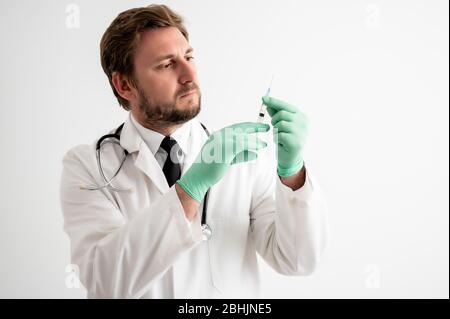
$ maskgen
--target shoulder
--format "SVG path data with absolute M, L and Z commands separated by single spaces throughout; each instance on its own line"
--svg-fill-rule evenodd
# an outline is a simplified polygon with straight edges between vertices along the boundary
M 74 146 L 67 151 L 66 152 L 63 157 L 63 161 L 70 160 L 75 160 L 77 159 L 81 161 L 81 160 L 89 158 L 90 159 L 95 159 L 95 157 L 96 147 L 98 142 L 101 138 L 101 136 L 99 136 L 89 144 L 79 144 Z M 108 132 L 104 132 L 104 135 L 110 134 L 114 133 L 117 128 L 113 128 Z
M 63 166 L 63 175 L 73 175 L 86 174 L 89 170 L 88 168 L 95 164 L 95 143 L 91 144 L 81 144 L 73 147 L 67 151 L 64 155 L 62 160 Z

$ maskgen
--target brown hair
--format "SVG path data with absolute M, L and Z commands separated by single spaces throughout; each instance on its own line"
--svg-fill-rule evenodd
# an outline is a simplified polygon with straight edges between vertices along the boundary
M 183 18 L 168 7 L 164 5 L 150 5 L 145 7 L 129 9 L 119 14 L 112 22 L 103 35 L 100 44 L 100 55 L 102 68 L 107 76 L 114 93 L 120 105 L 126 110 L 130 110 L 129 102 L 119 95 L 114 86 L 112 80 L 112 73 L 115 72 L 128 76 L 131 83 L 136 87 L 136 82 L 134 78 L 134 57 L 140 33 L 146 29 L 153 29 L 170 26 L 177 27 L 188 41 L 188 33 L 183 23 Z

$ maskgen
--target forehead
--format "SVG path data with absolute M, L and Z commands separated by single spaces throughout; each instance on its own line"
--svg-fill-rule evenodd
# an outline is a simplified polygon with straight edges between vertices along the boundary
M 136 51 L 135 57 L 137 60 L 141 58 L 150 59 L 156 59 L 162 55 L 171 54 L 176 54 L 180 52 L 184 53 L 189 46 L 188 42 L 181 32 L 175 27 L 161 27 L 163 28 L 145 30 L 141 32 Z

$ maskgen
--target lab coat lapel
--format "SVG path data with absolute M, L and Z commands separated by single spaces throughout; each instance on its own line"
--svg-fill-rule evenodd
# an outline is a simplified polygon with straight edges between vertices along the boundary
M 155 157 L 141 137 L 136 128 L 131 121 L 129 116 L 122 129 L 120 142 L 121 146 L 128 151 L 130 155 L 135 156 L 135 166 L 147 175 L 160 192 L 163 194 L 169 190 L 169 187 L 163 172 Z
M 197 119 L 193 119 L 192 122 L 190 136 L 190 145 L 188 154 L 186 154 L 185 161 L 183 166 L 182 173 L 183 174 L 188 170 L 195 160 L 200 152 L 203 145 L 206 141 L 208 137 L 207 137 L 206 133 L 200 123 Z

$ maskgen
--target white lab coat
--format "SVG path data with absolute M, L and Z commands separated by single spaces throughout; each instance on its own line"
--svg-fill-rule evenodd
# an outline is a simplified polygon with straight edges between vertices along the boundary
M 174 186 L 169 188 L 163 173 L 154 156 L 128 117 L 122 130 L 120 143 L 130 154 L 113 184 L 117 187 L 133 187 L 133 192 L 114 192 L 107 189 L 93 191 L 83 190 L 79 186 L 103 185 L 96 162 L 95 145 L 80 145 L 70 150 L 64 157 L 61 184 L 61 201 L 64 220 L 64 229 L 70 238 L 72 263 L 78 265 L 80 280 L 88 292 L 88 298 L 259 298 L 259 276 L 256 252 L 278 273 L 291 276 L 308 275 L 316 268 L 327 241 L 326 206 L 318 186 L 307 169 L 306 185 L 294 191 L 282 184 L 269 158 L 276 157 L 267 151 L 260 151 L 258 160 L 231 166 L 226 175 L 210 190 L 207 218 L 213 233 L 211 241 L 202 242 L 200 225 L 202 205 L 193 223 L 188 223 Z M 207 137 L 199 122 L 191 119 L 190 150 L 185 159 L 183 174 L 195 159 Z M 106 144 L 102 149 L 102 163 L 107 176 L 112 176 L 120 162 L 122 151 L 118 145 Z

